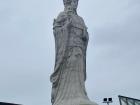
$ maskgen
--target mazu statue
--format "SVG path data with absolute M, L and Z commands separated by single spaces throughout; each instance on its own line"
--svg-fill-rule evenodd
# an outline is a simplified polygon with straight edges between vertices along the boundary
M 86 25 L 85 25 L 84 21 L 77 13 L 78 0 L 63 0 L 64 6 L 64 11 L 60 13 L 56 19 L 54 19 L 53 27 L 53 31 L 55 40 L 55 47 L 56 51 L 55 56 L 56 54 L 55 60 L 55 64 L 54 71 L 50 78 L 50 79 L 52 83 L 52 88 L 51 99 L 52 105 L 98 105 L 94 102 L 91 102 L 88 97 L 86 91 L 85 87 L 86 73 L 86 52 L 89 38 Z

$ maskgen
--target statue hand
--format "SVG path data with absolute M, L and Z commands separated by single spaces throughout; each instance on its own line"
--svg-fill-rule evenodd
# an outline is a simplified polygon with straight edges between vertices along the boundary
M 68 18 L 65 25 L 68 29 L 69 28 L 72 26 L 72 19 L 70 18 Z

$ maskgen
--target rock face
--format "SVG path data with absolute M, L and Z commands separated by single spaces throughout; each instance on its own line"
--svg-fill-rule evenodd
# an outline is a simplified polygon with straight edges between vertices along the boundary
M 50 79 L 52 83 L 52 94 L 51 99 L 52 105 L 98 105 L 95 103 L 90 101 L 88 97 L 85 89 L 86 71 L 86 51 L 89 37 L 88 36 L 87 28 L 83 20 L 77 13 L 78 0 L 63 0 L 64 4 L 65 7 L 63 12 L 62 12 L 58 15 L 57 19 L 54 19 L 53 29 L 55 40 L 56 53 L 55 66 L 53 74 L 52 74 Z

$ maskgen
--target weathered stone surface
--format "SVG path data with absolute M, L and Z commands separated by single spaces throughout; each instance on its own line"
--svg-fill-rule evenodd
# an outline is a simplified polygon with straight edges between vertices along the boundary
M 63 0 L 65 8 L 63 12 L 62 11 L 54 21 L 53 28 L 55 40 L 56 53 L 56 57 L 55 64 L 54 72 L 51 76 L 52 88 L 52 98 L 51 96 L 52 105 L 98 105 L 95 103 L 90 101 L 88 97 L 85 89 L 86 71 L 86 51 L 89 37 L 88 36 L 87 28 L 82 18 L 78 15 L 76 10 L 78 5 L 78 0 Z

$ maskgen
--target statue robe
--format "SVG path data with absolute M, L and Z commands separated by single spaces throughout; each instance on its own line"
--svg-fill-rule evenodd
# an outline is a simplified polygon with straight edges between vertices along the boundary
M 52 104 L 55 105 L 78 105 L 82 104 L 87 105 L 93 105 L 93 103 L 89 101 L 88 97 L 87 96 L 85 88 L 86 72 L 86 52 L 88 41 L 88 35 L 87 28 L 82 18 L 79 16 L 75 14 L 71 15 L 72 23 L 71 27 L 67 28 L 65 25 L 66 21 L 66 14 L 67 13 L 63 12 L 61 13 L 60 13 L 56 20 L 54 20 L 53 28 L 54 32 L 55 44 L 56 53 L 55 64 L 54 72 L 51 76 L 51 78 L 50 78 L 53 85 L 52 88 Z

